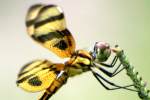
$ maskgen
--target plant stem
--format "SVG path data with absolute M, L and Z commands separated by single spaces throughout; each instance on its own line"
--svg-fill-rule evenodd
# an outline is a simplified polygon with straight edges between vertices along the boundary
M 112 49 L 114 51 L 118 57 L 120 61 L 125 68 L 127 72 L 127 74 L 133 82 L 134 84 L 135 90 L 136 88 L 138 92 L 139 90 L 138 95 L 142 100 L 150 100 L 150 98 L 149 94 L 150 90 L 146 89 L 146 83 L 142 81 L 142 78 L 138 75 L 138 71 L 137 73 L 134 68 L 130 63 L 128 59 L 124 53 L 124 51 L 118 47 L 116 47 Z

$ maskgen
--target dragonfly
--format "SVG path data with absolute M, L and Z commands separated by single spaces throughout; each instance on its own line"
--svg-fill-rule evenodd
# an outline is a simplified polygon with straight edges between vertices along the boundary
M 55 5 L 37 4 L 33 4 L 29 9 L 26 16 L 26 22 L 27 32 L 30 37 L 36 42 L 49 50 L 61 58 L 69 58 L 69 60 L 63 63 L 54 63 L 46 59 L 40 59 L 34 60 L 30 62 L 23 66 L 18 74 L 17 80 L 16 82 L 17 86 L 28 92 L 36 92 L 43 91 L 42 95 L 37 99 L 40 100 L 47 100 L 49 99 L 67 82 L 68 78 L 73 77 L 77 75 L 80 75 L 85 72 L 89 72 L 90 71 L 102 86 L 108 90 L 125 89 L 125 90 L 134 91 L 136 91 L 129 87 L 134 86 L 132 85 L 121 86 L 114 83 L 110 81 L 103 76 L 98 72 L 97 72 L 93 69 L 96 69 L 102 72 L 108 76 L 109 77 L 113 77 L 122 71 L 124 68 L 119 69 L 121 65 L 121 63 L 115 68 L 115 64 L 118 60 L 117 56 L 116 55 L 110 64 L 105 63 L 110 56 L 112 52 L 112 51 L 109 44 L 105 42 L 96 42 L 94 46 L 93 51 L 89 51 L 80 49 L 79 50 L 75 50 L 76 45 L 75 44 L 75 40 L 73 36 L 66 26 L 66 23 L 64 14 L 62 10 L 59 6 Z M 108 71 L 106 68 L 107 67 L 116 69 L 112 72 Z M 113 87 L 109 88 L 106 84 L 113 86 Z

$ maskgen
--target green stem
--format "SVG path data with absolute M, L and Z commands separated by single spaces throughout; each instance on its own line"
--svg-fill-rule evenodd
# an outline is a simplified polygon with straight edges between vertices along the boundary
M 150 90 L 147 90 L 146 87 L 146 83 L 143 82 L 142 79 L 138 74 L 138 72 L 136 72 L 134 68 L 130 63 L 128 60 L 128 59 L 124 53 L 123 50 L 117 48 L 114 50 L 116 54 L 119 58 L 120 61 L 125 68 L 127 72 L 127 74 L 133 82 L 134 83 L 134 87 L 138 90 L 136 91 L 140 91 L 138 93 L 139 97 L 143 100 L 150 100 L 149 92 Z

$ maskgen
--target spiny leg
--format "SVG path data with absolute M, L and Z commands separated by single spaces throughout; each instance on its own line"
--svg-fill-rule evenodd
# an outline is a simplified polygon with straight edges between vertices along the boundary
M 107 67 L 111 68 L 114 67 L 118 59 L 118 58 L 119 57 L 115 56 L 112 61 L 111 64 L 108 64 L 101 62 L 99 64 L 104 66 Z
M 96 78 L 101 84 L 104 88 L 108 90 L 112 90 L 121 89 L 123 87 L 119 87 L 111 88 L 107 87 L 98 77 L 96 74 L 93 74 Z M 129 86 L 131 85 L 127 86 L 125 87 L 131 87 Z
M 134 89 L 126 88 L 128 87 L 135 86 L 133 85 L 122 86 L 116 85 L 116 84 L 109 81 L 103 77 L 99 74 L 93 71 L 92 72 L 95 77 L 105 89 L 110 90 L 123 89 L 131 91 L 139 92 L 136 90 L 132 90 Z M 101 79 L 112 86 L 116 87 L 114 88 L 110 88 L 104 84 L 101 80 Z
M 119 70 L 120 66 L 122 65 L 121 62 L 113 72 L 108 71 L 100 66 L 98 65 L 95 62 L 94 65 L 97 68 L 102 71 L 103 73 L 106 74 L 107 76 L 109 76 L 109 77 L 114 77 L 116 75 L 119 74 L 123 69 L 126 69 L 123 67 Z M 118 71 L 119 70 L 119 71 Z
M 106 69 L 102 68 L 100 65 L 105 66 L 105 67 L 113 68 L 115 65 L 118 59 L 118 57 L 116 55 L 110 65 L 109 64 L 103 63 L 102 62 L 98 63 L 96 62 L 96 63 L 94 63 L 94 66 L 103 72 L 102 72 L 105 73 L 107 76 L 112 77 L 118 74 L 118 73 L 120 73 L 124 68 L 123 66 L 121 69 L 119 70 L 120 67 L 121 67 L 122 64 L 121 63 L 117 66 L 117 68 L 112 72 L 107 71 Z M 97 65 L 97 64 L 99 64 Z M 119 71 L 118 70 L 119 70 Z

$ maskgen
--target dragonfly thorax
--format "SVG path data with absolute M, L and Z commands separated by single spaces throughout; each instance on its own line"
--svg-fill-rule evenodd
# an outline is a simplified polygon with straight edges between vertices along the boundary
M 79 50 L 77 51 L 71 56 L 70 60 L 65 63 L 68 69 L 68 72 L 69 76 L 74 76 L 90 70 L 91 65 L 92 57 L 88 51 L 83 50 Z

